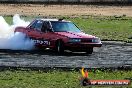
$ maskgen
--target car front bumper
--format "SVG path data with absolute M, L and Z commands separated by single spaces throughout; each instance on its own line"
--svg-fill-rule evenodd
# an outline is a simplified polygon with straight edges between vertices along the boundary
M 65 48 L 69 50 L 87 50 L 89 48 L 97 47 L 101 47 L 102 45 L 101 41 L 100 43 L 67 43 L 65 44 Z

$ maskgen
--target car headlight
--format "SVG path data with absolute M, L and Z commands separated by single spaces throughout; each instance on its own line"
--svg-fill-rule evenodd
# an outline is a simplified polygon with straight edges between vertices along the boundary
M 99 43 L 101 41 L 100 38 L 93 38 L 92 41 L 94 43 Z
M 81 42 L 81 39 L 72 38 L 68 40 L 70 41 L 68 42 Z

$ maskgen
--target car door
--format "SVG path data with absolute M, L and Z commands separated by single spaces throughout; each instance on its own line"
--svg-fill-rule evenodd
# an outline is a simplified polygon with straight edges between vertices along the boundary
M 36 46 L 44 45 L 43 44 L 43 37 L 42 36 L 43 32 L 41 30 L 43 25 L 43 21 L 41 20 L 37 20 L 28 28 L 30 29 L 28 29 L 26 34 L 34 41 Z
M 50 21 L 45 21 L 44 20 L 43 25 L 41 29 L 43 41 L 43 46 L 49 47 L 51 43 L 52 33 L 53 33 L 51 27 L 50 23 L 48 22 Z

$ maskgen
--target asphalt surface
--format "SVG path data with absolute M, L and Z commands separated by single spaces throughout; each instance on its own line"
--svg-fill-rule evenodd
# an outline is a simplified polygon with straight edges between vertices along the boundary
M 0 50 L 0 66 L 23 67 L 44 67 L 42 68 L 51 67 L 56 67 L 75 68 L 82 67 L 82 66 L 86 68 L 101 68 L 99 67 L 105 68 L 103 67 L 107 68 L 114 67 L 112 68 L 124 67 L 128 67 L 132 68 L 132 44 L 127 44 L 118 42 L 103 42 L 103 46 L 100 48 L 95 48 L 93 54 L 89 54 L 89 55 L 83 52 L 75 53 L 71 52 L 67 52 L 63 55 L 59 55 L 54 52 L 50 50 L 36 50 L 28 51 L 10 50 Z

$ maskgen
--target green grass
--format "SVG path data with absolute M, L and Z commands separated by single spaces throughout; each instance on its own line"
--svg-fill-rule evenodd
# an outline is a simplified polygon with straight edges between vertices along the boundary
M 122 17 L 110 16 L 111 17 L 103 16 L 82 16 L 78 17 L 73 17 L 75 18 L 68 17 L 64 17 L 68 20 L 70 20 L 74 22 L 80 29 L 85 30 L 83 31 L 89 34 L 97 36 L 101 38 L 101 40 L 116 41 L 131 42 L 132 42 L 132 19 L 131 17 L 127 17 L 121 16 Z M 12 17 L 8 16 L 5 17 L 5 18 L 8 23 L 11 24 L 12 24 Z M 35 16 L 31 17 L 26 17 L 26 20 L 33 19 L 34 19 Z
M 132 39 L 128 39 L 131 37 L 132 37 L 132 18 L 122 17 L 118 18 L 114 17 L 91 17 L 85 18 L 81 17 L 79 18 L 69 19 L 76 23 L 79 27 L 87 33 L 90 34 L 100 37 L 103 40 L 110 40 L 110 41 L 112 40 L 117 41 L 132 42 Z
M 84 87 L 80 85 L 80 81 L 79 80 L 81 76 L 81 73 L 77 71 L 68 71 L 56 70 L 44 72 L 45 71 L 35 71 L 27 70 L 29 71 L 15 70 L 11 71 L 11 70 L 0 71 L 0 88 L 84 88 Z M 89 74 L 89 78 L 92 79 L 119 79 L 132 78 L 132 71 L 102 71 L 98 70 L 94 72 L 90 71 Z M 102 87 L 97 86 L 93 86 L 90 88 L 106 88 L 106 85 L 105 87 L 101 86 Z M 128 88 L 131 88 L 132 86 L 132 85 L 129 85 Z M 116 88 L 112 86 L 111 86 L 108 87 L 111 88 Z M 119 88 L 124 88 L 125 87 L 121 87 Z M 118 88 L 120 87 L 117 87 Z

